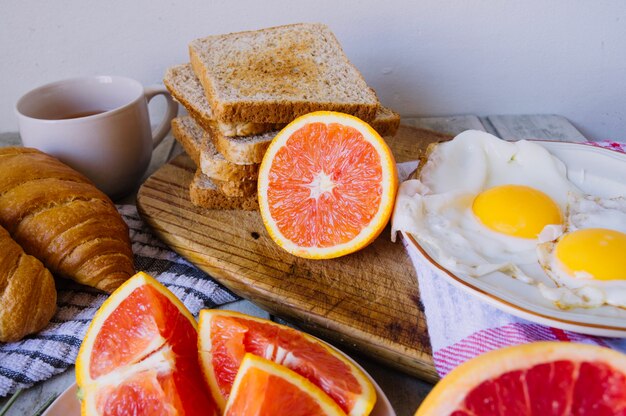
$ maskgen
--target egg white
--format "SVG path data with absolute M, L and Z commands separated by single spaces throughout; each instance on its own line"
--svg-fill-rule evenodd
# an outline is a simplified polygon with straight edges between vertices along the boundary
M 626 233 L 626 199 L 621 197 L 609 199 L 585 195 L 572 195 L 569 202 L 567 215 L 561 233 L 556 233 L 547 238 L 539 238 L 543 240 L 537 247 L 537 255 L 539 263 L 550 278 L 554 281 L 556 288 L 551 288 L 545 285 L 539 285 L 541 294 L 561 308 L 566 309 L 577 307 L 589 308 L 609 305 L 626 308 L 626 280 L 596 280 L 590 275 L 583 273 L 578 273 L 574 276 L 570 275 L 562 266 L 555 255 L 556 245 L 560 239 L 568 233 L 582 229 L 595 228 L 604 228 Z
M 473 199 L 483 191 L 495 186 L 510 184 L 528 186 L 546 193 L 565 212 L 569 193 L 580 193 L 567 178 L 565 165 L 539 144 L 526 141 L 507 142 L 487 133 L 478 131 L 465 131 L 449 142 L 437 145 L 420 172 L 420 179 L 405 182 L 400 186 L 392 221 L 392 236 L 398 229 L 411 233 L 437 262 L 451 271 L 477 277 L 499 270 L 515 278 L 528 279 L 520 270 L 520 265 L 537 263 L 536 247 L 538 239 L 524 239 L 496 232 L 483 225 L 474 215 L 472 209 Z

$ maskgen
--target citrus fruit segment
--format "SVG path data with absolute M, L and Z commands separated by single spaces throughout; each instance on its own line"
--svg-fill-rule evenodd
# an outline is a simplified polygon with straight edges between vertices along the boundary
M 567 415 L 626 415 L 626 355 L 603 347 L 583 344 L 556 342 L 537 342 L 489 352 L 458 366 L 437 384 L 418 409 L 416 416 L 429 415 L 477 416 L 522 415 L 536 416 Z
M 388 145 L 368 124 L 355 117 L 346 114 L 321 111 L 299 117 L 278 133 L 271 143 L 260 166 L 258 185 L 258 198 L 262 219 L 272 239 L 282 248 L 295 255 L 308 258 L 332 258 L 351 253 L 364 247 L 375 239 L 386 225 L 391 214 L 398 184 L 395 162 Z
M 232 311 L 216 310 L 203 310 L 200 312 L 198 345 L 201 365 L 207 381 L 218 404 L 223 409 L 228 398 L 239 367 L 246 353 L 251 353 L 285 366 L 301 375 L 320 388 L 338 404 L 348 415 L 366 415 L 370 413 L 376 401 L 376 394 L 373 386 L 365 374 L 343 355 L 316 338 L 291 328 L 266 320 L 249 316 Z
M 337 404 L 318 387 L 303 377 L 288 368 L 252 354 L 248 353 L 244 357 L 234 382 L 230 397 L 226 406 L 224 416 L 250 416 L 281 415 L 300 416 L 335 415 L 340 416 L 345 414 Z
M 208 390 L 198 365 L 197 338 L 197 327 L 194 318 L 181 302 L 166 288 L 145 273 L 138 273 L 117 289 L 103 304 L 94 317 L 79 351 L 76 363 L 76 378 L 83 397 L 82 407 L 83 414 L 92 415 L 160 414 L 171 415 L 217 414 L 217 407 Z

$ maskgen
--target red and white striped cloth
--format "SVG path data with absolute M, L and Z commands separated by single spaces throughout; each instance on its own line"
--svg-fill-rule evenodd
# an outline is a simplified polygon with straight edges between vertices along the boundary
M 494 349 L 536 341 L 571 341 L 606 346 L 626 352 L 626 340 L 595 337 L 549 327 L 527 321 L 504 312 L 453 286 L 430 267 L 408 250 L 417 272 L 421 299 L 424 306 L 435 366 L 440 376 L 444 376 L 459 364 L 481 354 Z M 626 153 L 626 143 L 603 141 L 588 144 Z M 400 174 L 412 171 L 417 165 L 408 163 L 404 166 L 399 166 Z

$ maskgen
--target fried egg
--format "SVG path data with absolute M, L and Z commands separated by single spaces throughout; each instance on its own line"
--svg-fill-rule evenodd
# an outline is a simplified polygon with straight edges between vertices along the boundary
M 573 195 L 570 199 L 568 213 L 562 229 L 546 230 L 540 237 L 541 242 L 538 246 L 537 253 L 539 262 L 547 274 L 556 283 L 557 289 L 550 288 L 545 285 L 539 285 L 542 295 L 562 308 L 583 307 L 595 307 L 606 305 L 626 307 L 626 199 L 620 197 L 611 199 L 598 197 Z
M 392 222 L 392 236 L 398 229 L 411 233 L 436 261 L 449 270 L 477 277 L 497 270 L 523 280 L 532 281 L 520 269 L 521 265 L 537 263 L 536 249 L 539 235 L 546 226 L 562 226 L 569 194 L 580 194 L 579 190 L 568 180 L 565 165 L 538 144 L 527 141 L 507 142 L 487 133 L 478 131 L 466 131 L 448 142 L 437 145 L 420 171 L 419 180 L 404 181 L 399 190 Z

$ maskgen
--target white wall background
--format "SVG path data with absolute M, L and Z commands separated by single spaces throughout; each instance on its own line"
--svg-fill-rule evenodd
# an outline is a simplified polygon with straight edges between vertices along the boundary
M 146 84 L 159 83 L 166 66 L 187 61 L 187 44 L 192 39 L 209 35 L 304 21 L 327 23 L 335 33 L 348 56 L 377 91 L 382 102 L 406 116 L 415 115 L 554 113 L 566 116 L 588 137 L 626 139 L 626 1 L 569 1 L 425 0 L 413 2 L 406 0 L 370 0 L 356 1 L 320 0 L 303 2 L 274 0 L 196 0 L 192 1 L 126 0 L 93 1 L 89 0 L 19 1 L 0 0 L 0 132 L 18 130 L 12 106 L 23 93 L 42 83 L 77 75 L 112 74 L 131 76 Z

